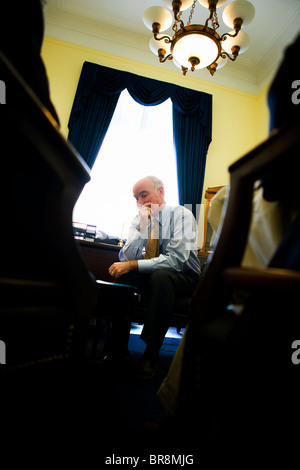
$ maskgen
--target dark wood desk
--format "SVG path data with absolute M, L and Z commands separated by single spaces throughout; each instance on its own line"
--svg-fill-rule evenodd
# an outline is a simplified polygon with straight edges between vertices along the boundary
M 83 240 L 76 240 L 81 255 L 85 265 L 89 271 L 93 273 L 96 279 L 112 282 L 116 281 L 108 273 L 108 269 L 110 265 L 117 261 L 119 261 L 118 256 L 121 247 L 116 245 L 104 244 L 106 243 L 91 242 Z M 210 254 L 210 252 L 204 252 L 199 250 L 198 255 L 200 262 L 201 268 L 205 262 Z
M 106 243 L 91 242 L 83 240 L 76 240 L 81 255 L 83 260 L 86 267 L 96 278 L 96 279 L 113 282 L 115 280 L 108 274 L 108 269 L 110 265 L 117 261 L 119 261 L 118 256 L 121 247 L 116 245 L 104 244 Z

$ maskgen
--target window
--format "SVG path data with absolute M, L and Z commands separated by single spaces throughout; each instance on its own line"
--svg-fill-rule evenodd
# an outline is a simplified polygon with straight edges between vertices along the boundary
M 146 107 L 137 103 L 125 89 L 121 94 L 109 128 L 97 158 L 91 172 L 91 180 L 84 188 L 74 208 L 73 221 L 97 226 L 97 230 L 104 232 L 115 237 L 126 238 L 128 231 L 128 224 L 137 212 L 136 204 L 132 194 L 132 188 L 135 182 L 148 175 L 158 176 L 165 184 L 166 202 L 171 205 L 178 205 L 177 171 L 175 150 L 173 140 L 172 103 L 169 99 L 159 105 Z

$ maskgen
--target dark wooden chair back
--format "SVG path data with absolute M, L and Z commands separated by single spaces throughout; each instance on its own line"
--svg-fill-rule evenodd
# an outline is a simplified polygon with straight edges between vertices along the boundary
M 290 416 L 291 408 L 287 412 L 282 405 L 291 402 L 288 397 L 295 397 L 295 370 L 291 361 L 293 339 L 298 339 L 300 322 L 299 307 L 300 271 L 284 267 L 244 268 L 241 264 L 247 240 L 250 222 L 254 184 L 281 168 L 293 172 L 298 164 L 300 143 L 300 124 L 296 124 L 274 132 L 267 140 L 230 166 L 230 190 L 225 214 L 213 253 L 206 266 L 192 300 L 191 313 L 183 356 L 177 411 L 177 417 L 181 427 L 188 422 L 193 429 L 203 426 L 201 435 L 220 432 L 223 439 L 227 432 L 229 439 L 248 436 L 252 432 L 259 434 L 264 431 L 272 434 L 278 432 L 279 423 Z M 230 309 L 235 293 L 242 294 L 246 300 L 243 312 L 239 315 Z M 255 421 L 258 426 L 250 427 Z
M 0 288 L 1 292 L 0 313 L 0 339 L 6 344 L 6 369 L 17 369 L 35 365 L 42 366 L 50 362 L 58 362 L 77 357 L 82 359 L 89 319 L 95 299 L 94 282 L 83 263 L 73 238 L 72 215 L 73 208 L 81 191 L 90 178 L 88 168 L 70 144 L 63 138 L 50 114 L 27 85 L 4 55 L 0 53 L 0 76 L 6 86 L 6 104 L 1 107 L 0 121 L 1 135 L 1 239 Z

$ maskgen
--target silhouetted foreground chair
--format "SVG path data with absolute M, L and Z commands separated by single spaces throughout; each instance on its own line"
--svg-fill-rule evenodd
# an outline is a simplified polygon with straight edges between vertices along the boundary
M 83 263 L 74 241 L 72 222 L 73 207 L 84 185 L 90 179 L 88 169 L 84 162 L 59 132 L 53 119 L 2 53 L 0 53 L 0 76 L 6 87 L 6 104 L 1 107 L 0 121 L 1 133 L 1 238 L 0 289 L 1 294 L 0 309 L 0 340 L 6 344 L 6 365 L 0 372 L 28 367 L 80 362 L 84 358 L 89 319 L 95 302 L 95 283 Z
M 192 299 L 191 312 L 183 358 L 176 417 L 182 437 L 191 430 L 189 436 L 200 441 L 203 437 L 216 439 L 237 446 L 237 442 L 249 445 L 254 451 L 261 442 L 282 440 L 285 434 L 292 436 L 299 421 L 299 410 L 296 405 L 299 395 L 299 372 L 292 360 L 293 341 L 300 338 L 300 315 L 299 308 L 300 274 L 297 268 L 285 269 L 292 264 L 272 264 L 268 267 L 260 269 L 242 268 L 241 262 L 245 247 L 249 228 L 254 182 L 264 179 L 281 169 L 289 168 L 291 173 L 299 171 L 300 125 L 298 123 L 275 132 L 263 143 L 230 166 L 230 192 L 223 222 L 213 254 L 207 265 Z M 299 218 L 289 230 L 297 230 L 293 243 L 284 245 L 287 260 L 299 252 Z M 245 300 L 242 312 L 235 310 L 232 305 L 237 294 Z M 297 193 L 293 187 L 293 194 Z M 282 197 L 288 199 L 287 194 Z

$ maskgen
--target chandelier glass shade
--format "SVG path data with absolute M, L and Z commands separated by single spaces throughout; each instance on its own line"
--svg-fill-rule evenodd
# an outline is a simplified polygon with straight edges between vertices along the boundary
M 217 31 L 219 24 L 217 14 L 217 8 L 223 5 L 228 0 L 163 0 L 167 8 L 156 6 L 148 8 L 144 13 L 143 19 L 145 26 L 153 32 L 153 36 L 149 44 L 151 51 L 158 56 L 160 63 L 171 59 L 176 66 L 181 68 L 184 75 L 189 70 L 193 71 L 199 69 L 207 68 L 212 75 L 227 63 L 228 59 L 235 61 L 238 55 L 246 51 L 250 43 L 250 37 L 246 32 L 241 31 L 241 27 L 248 24 L 253 20 L 255 13 L 254 5 L 249 0 L 236 0 L 230 3 L 225 7 L 222 17 L 225 25 L 233 29 L 227 33 L 219 35 Z M 198 2 L 209 10 L 209 16 L 204 25 L 198 24 L 191 24 L 195 8 Z M 181 17 L 183 12 L 191 7 L 187 24 L 185 25 Z M 161 33 L 172 27 L 173 35 Z

